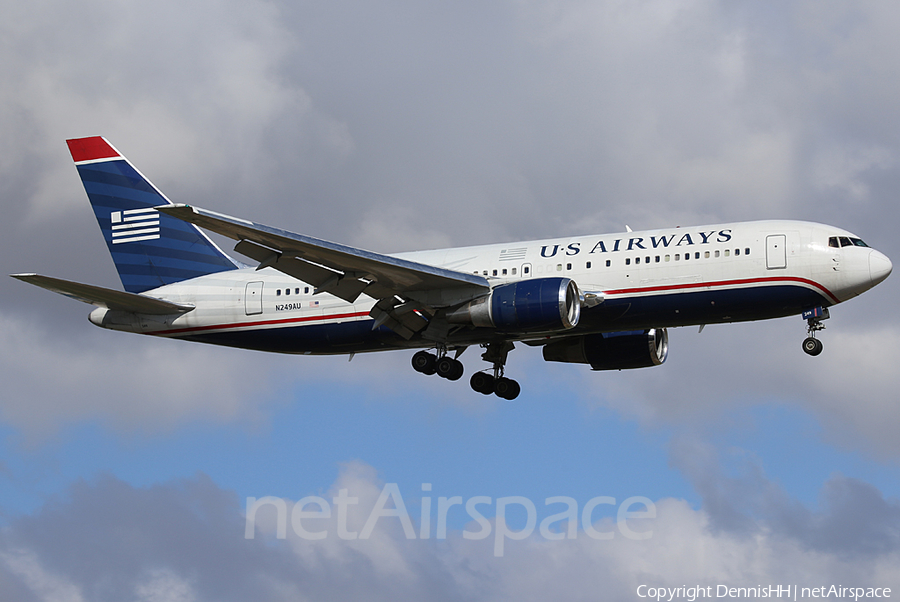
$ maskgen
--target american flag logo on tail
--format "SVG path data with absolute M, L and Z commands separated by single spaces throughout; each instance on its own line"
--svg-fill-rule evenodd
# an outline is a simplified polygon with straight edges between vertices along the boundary
M 153 208 L 145 208 L 111 212 L 112 244 L 143 241 L 160 238 L 159 213 Z

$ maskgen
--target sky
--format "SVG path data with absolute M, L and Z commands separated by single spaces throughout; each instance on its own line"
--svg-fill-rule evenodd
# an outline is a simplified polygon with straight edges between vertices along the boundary
M 584 366 L 543 363 L 539 350 L 517 346 L 506 369 L 524 389 L 514 402 L 474 394 L 467 385 L 416 374 L 407 351 L 330 357 L 281 356 L 103 331 L 87 322 L 89 307 L 6 277 L 0 287 L 0 599 L 25 601 L 386 600 L 641 600 L 649 588 L 770 586 L 900 588 L 900 411 L 894 355 L 900 322 L 892 307 L 900 281 L 895 277 L 831 311 L 819 358 L 801 352 L 806 325 L 800 318 L 671 330 L 669 360 L 651 369 L 596 374 Z M 194 2 L 0 0 L 0 203 L 0 260 L 5 274 L 33 272 L 114 288 L 121 287 L 66 147 L 66 138 L 104 135 L 171 199 L 381 253 L 755 219 L 805 219 L 846 228 L 896 261 L 899 256 L 897 191 L 900 187 L 900 5 L 890 2 L 507 0 L 484 2 L 198 0 Z M 469 372 L 481 362 L 472 349 L 461 357 Z

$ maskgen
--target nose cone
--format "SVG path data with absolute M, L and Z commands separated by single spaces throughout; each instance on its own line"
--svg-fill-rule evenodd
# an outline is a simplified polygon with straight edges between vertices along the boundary
M 872 286 L 876 285 L 886 279 L 890 274 L 892 270 L 892 263 L 885 255 L 877 251 L 873 250 L 869 255 L 869 268 L 870 278 Z

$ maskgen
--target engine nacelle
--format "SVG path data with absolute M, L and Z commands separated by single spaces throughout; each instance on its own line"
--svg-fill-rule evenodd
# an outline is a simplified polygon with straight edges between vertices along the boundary
M 575 327 L 580 319 L 581 305 L 580 293 L 575 282 L 568 278 L 554 277 L 519 281 L 495 287 L 487 296 L 476 299 L 459 308 L 448 313 L 445 318 L 451 323 L 470 324 L 480 327 L 494 328 L 503 332 L 532 332 L 565 330 Z
M 593 370 L 617 370 L 649 367 L 659 365 L 666 361 L 668 350 L 668 338 L 666 329 L 651 329 L 646 331 L 621 332 L 587 335 L 569 338 L 545 345 L 542 350 L 545 361 L 551 361 L 590 364 Z

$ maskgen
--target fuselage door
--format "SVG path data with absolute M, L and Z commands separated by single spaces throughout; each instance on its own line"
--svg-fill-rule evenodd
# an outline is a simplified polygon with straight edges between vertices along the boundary
M 263 287 L 263 281 L 255 281 L 253 282 L 247 282 L 245 290 L 245 307 L 246 315 L 252 315 L 261 314 L 263 311 L 262 299 Z
M 524 263 L 521 267 L 521 278 L 530 278 L 532 275 L 532 263 Z
M 768 269 L 783 269 L 787 267 L 786 256 L 786 235 L 781 234 L 767 236 L 766 241 L 766 260 Z

